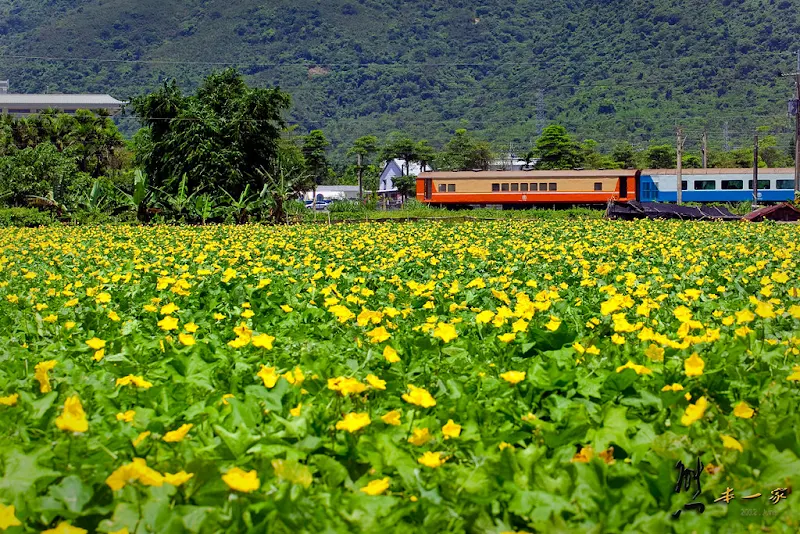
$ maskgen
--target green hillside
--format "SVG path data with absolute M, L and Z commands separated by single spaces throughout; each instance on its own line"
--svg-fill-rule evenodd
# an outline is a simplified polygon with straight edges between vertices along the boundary
M 459 126 L 474 130 L 498 147 L 528 148 L 544 120 L 560 122 L 583 138 L 594 138 L 606 149 L 621 140 L 641 144 L 672 139 L 676 124 L 686 127 L 690 151 L 707 127 L 712 145 L 723 146 L 726 122 L 731 147 L 747 143 L 755 126 L 767 126 L 778 134 L 781 146 L 789 146 L 792 138 L 785 102 L 791 95 L 791 84 L 779 75 L 795 67 L 794 49 L 800 48 L 800 20 L 790 0 L 600 0 L 498 1 L 275 0 L 269 3 L 246 0 L 183 0 L 177 3 L 153 0 L 0 0 L 0 78 L 11 78 L 14 91 L 102 91 L 128 99 L 173 76 L 189 91 L 211 70 L 234 64 L 256 84 L 279 84 L 293 95 L 292 119 L 304 130 L 321 127 L 339 149 L 356 136 L 402 130 L 439 144 Z M 88 58 L 83 61 L 23 58 Z M 129 119 L 123 125 L 128 132 L 136 125 Z

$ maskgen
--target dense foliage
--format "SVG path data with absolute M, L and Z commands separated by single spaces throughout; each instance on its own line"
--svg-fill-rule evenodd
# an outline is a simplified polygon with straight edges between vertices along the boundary
M 641 146 L 673 140 L 676 122 L 687 128 L 689 149 L 697 151 L 702 129 L 708 127 L 713 148 L 725 146 L 724 124 L 732 147 L 749 146 L 755 126 L 763 125 L 783 132 L 777 144 L 784 153 L 792 141 L 784 107 L 792 88 L 779 74 L 792 70 L 800 25 L 793 2 L 785 0 L 717 0 L 689 5 L 678 0 L 468 1 L 302 0 L 263 2 L 120 0 L 112 3 L 95 0 L 0 0 L 0 32 L 3 53 L 27 58 L 4 58 L 0 78 L 10 78 L 16 91 L 101 92 L 128 99 L 158 87 L 164 79 L 176 77 L 183 88 L 192 89 L 223 61 L 240 68 L 258 88 L 278 85 L 295 97 L 291 119 L 300 123 L 303 130 L 323 129 L 333 144 L 339 161 L 354 138 L 372 133 L 384 137 L 392 130 L 401 130 L 439 146 L 458 128 L 467 128 L 500 149 L 524 153 L 547 122 L 559 122 L 583 138 L 596 139 L 606 152 L 624 140 Z M 38 60 L 29 57 L 86 58 L 79 61 Z M 135 120 L 124 120 L 127 131 L 135 129 Z
M 7 532 L 107 532 L 529 532 L 797 532 L 800 501 L 794 493 L 773 504 L 773 490 L 792 487 L 800 476 L 798 409 L 800 302 L 797 242 L 793 226 L 664 222 L 501 222 L 460 224 L 389 224 L 311 227 L 114 227 L 0 230 L 0 527 Z M 686 509 L 677 521 L 669 516 L 691 501 L 691 492 L 675 493 L 678 460 L 693 468 L 698 457 L 704 466 L 698 500 L 706 505 L 703 515 Z M 713 503 L 728 486 L 736 493 L 734 501 Z

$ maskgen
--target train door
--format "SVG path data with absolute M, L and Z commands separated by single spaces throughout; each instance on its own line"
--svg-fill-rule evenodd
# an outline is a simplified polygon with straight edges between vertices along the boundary
M 628 178 L 626 177 L 621 177 L 620 180 L 620 199 L 627 198 L 628 194 Z
M 425 179 L 424 180 L 424 197 L 427 201 L 431 199 L 432 191 L 432 179 L 428 178 L 427 178 Z

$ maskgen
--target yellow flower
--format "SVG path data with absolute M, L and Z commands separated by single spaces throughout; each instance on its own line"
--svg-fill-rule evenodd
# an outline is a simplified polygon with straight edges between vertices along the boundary
M 747 419 L 752 418 L 755 412 L 747 403 L 742 401 L 738 403 L 735 407 L 733 411 L 733 415 L 737 417 Z
M 526 376 L 526 372 L 522 371 L 515 371 L 511 370 L 513 371 L 508 371 L 498 376 L 504 380 L 512 385 L 515 385 L 520 382 L 524 380 Z
M 441 339 L 445 343 L 447 343 L 458 337 L 458 334 L 454 326 L 451 324 L 439 322 L 437 326 L 433 332 L 433 336 Z
M 673 383 L 672 385 L 665 385 L 662 389 L 661 391 L 671 391 L 675 392 L 680 391 L 684 389 L 682 385 L 677 383 Z
M 704 396 L 701 396 L 695 404 L 688 405 L 681 419 L 681 423 L 685 426 L 688 426 L 701 419 L 706 411 L 708 404 Z
M 680 306 L 673 311 L 674 316 L 682 323 L 685 323 L 692 320 L 692 313 L 686 306 Z
M 56 418 L 55 423 L 60 430 L 71 432 L 86 432 L 88 429 L 88 422 L 79 397 L 76 394 L 66 399 L 62 414 Z
M 128 529 L 126 528 L 128 527 L 123 527 L 123 528 L 115 531 L 111 531 L 107 534 L 130 534 Z
M 193 426 L 193 424 L 184 424 L 176 430 L 168 432 L 163 436 L 162 440 L 169 443 L 180 442 L 185 438 L 189 431 Z
M 446 439 L 459 437 L 462 429 L 461 425 L 456 424 L 452 419 L 449 419 L 447 423 L 442 427 L 442 432 Z
M 191 322 L 184 325 L 184 329 L 188 332 L 190 333 L 194 333 L 199 329 L 198 325 L 193 322 Z
M 445 463 L 446 458 L 442 458 L 442 452 L 434 452 L 428 451 L 423 454 L 419 459 L 418 457 L 418 463 L 430 468 L 435 468 L 439 467 Z
M 0 502 L 0 531 L 4 531 L 10 527 L 17 526 L 21 526 L 22 524 L 15 515 L 15 506 L 11 505 L 5 505 Z M 387 481 L 387 488 L 388 486 L 388 479 L 384 479 Z
M 132 385 L 141 388 L 146 389 L 151 388 L 153 384 L 143 379 L 143 377 L 132 375 L 125 376 L 127 377 L 120 378 L 116 380 L 116 386 L 125 386 Z
M 370 331 L 366 334 L 370 339 L 371 343 L 379 343 L 388 340 L 390 336 L 389 332 L 383 326 L 379 326 Z
M 416 446 L 420 446 L 424 445 L 433 439 L 433 437 L 430 433 L 428 428 L 424 428 L 420 429 L 413 429 L 412 436 L 408 438 L 408 442 Z
M 554 316 L 550 316 L 550 320 L 546 325 L 545 323 L 545 328 L 551 331 L 557 331 L 560 326 L 562 322 L 560 319 Z
M 591 446 L 581 447 L 581 450 L 575 454 L 571 460 L 571 462 L 576 463 L 589 463 L 594 456 L 594 451 Z
M 148 312 L 154 313 L 158 311 L 158 309 L 155 305 L 149 304 L 143 306 L 143 309 Z
M 163 315 L 170 315 L 175 312 L 179 310 L 179 307 L 173 303 L 169 303 L 169 304 L 163 306 L 160 310 L 160 314 Z
M 755 315 L 747 309 L 745 309 L 735 313 L 736 319 L 737 324 L 745 324 L 751 322 L 755 319 Z
M 232 489 L 244 493 L 250 493 L 260 488 L 260 481 L 258 478 L 257 472 L 253 470 L 246 472 L 236 466 L 222 476 L 222 480 Z
M 240 314 L 242 318 L 248 319 L 254 316 L 256 314 L 250 309 L 246 309 Z
M 596 346 L 592 345 L 586 348 L 586 354 L 593 355 L 599 355 L 600 351 Z
M 194 474 L 188 473 L 184 471 L 179 472 L 174 474 L 164 473 L 163 478 L 164 482 L 173 486 L 180 486 L 192 478 L 193 478 Z
M 417 387 L 409 383 L 408 388 L 411 392 L 402 395 L 402 399 L 411 404 L 417 405 L 426 408 L 432 407 L 436 405 L 436 401 L 426 389 Z
M 344 396 L 347 396 L 351 394 L 359 394 L 366 390 L 367 386 L 356 379 L 351 377 L 347 378 L 343 377 L 334 378 L 328 379 L 327 386 L 329 390 L 337 391 Z
M 740 442 L 734 438 L 728 435 L 720 434 L 720 436 L 722 439 L 723 446 L 726 448 L 738 450 L 739 452 L 743 452 L 743 448 Z
M 281 305 L 280 307 L 285 313 L 289 313 L 293 311 L 293 308 L 287 305 Z
M 177 329 L 179 322 L 177 318 L 170 316 L 164 316 L 157 324 L 162 330 L 169 331 Z
M 624 336 L 615 333 L 611 335 L 611 340 L 614 344 L 621 345 L 625 344 L 625 340 Z
M 51 389 L 48 372 L 53 369 L 58 363 L 56 360 L 47 360 L 49 361 L 44 361 L 37 364 L 34 369 L 34 378 L 39 381 L 41 393 L 47 393 L 51 391 Z
M 74 298 L 69 300 L 64 303 L 64 307 L 72 307 L 76 306 L 79 302 L 77 298 Z
M 389 488 L 390 484 L 390 479 L 387 477 L 382 479 L 377 479 L 370 482 L 364 487 L 360 488 L 360 491 L 368 495 L 373 496 L 381 495 L 383 493 Z
M 771 303 L 759 301 L 756 305 L 755 313 L 760 317 L 765 318 L 773 318 L 777 316 Z
M 697 353 L 693 353 L 684 363 L 685 373 L 687 377 L 702 376 L 705 364 L 703 360 L 701 359 Z
M 652 374 L 651 370 L 645 366 L 636 364 L 629 360 L 625 365 L 619 366 L 616 370 L 617 373 L 623 372 L 626 369 L 633 369 L 637 375 L 646 374 Z
M 742 326 L 742 327 L 735 329 L 735 334 L 739 337 L 744 337 L 748 335 L 752 330 L 746 326 Z
M 235 396 L 234 394 L 227 393 L 229 394 L 224 394 L 222 398 L 222 403 L 227 406 L 229 404 L 227 400 L 227 399 L 236 397 Z
M 96 351 L 95 352 L 93 356 L 92 359 L 97 362 L 101 361 L 104 358 L 105 354 L 104 348 Z
M 787 380 L 792 381 L 800 381 L 800 366 L 794 366 L 792 369 L 793 371 L 794 372 L 787 376 Z
M 109 293 L 105 292 L 103 292 L 99 294 L 95 297 L 96 303 L 108 303 L 111 301 L 111 297 Z
M 381 416 L 381 420 L 386 424 L 394 426 L 397 426 L 401 424 L 401 412 L 397 410 L 393 410 Z
M 54 314 L 51 314 L 43 318 L 43 321 L 49 323 L 53 323 L 57 321 L 58 317 Z
M 265 334 L 258 334 L 260 335 L 253 336 L 251 340 L 253 345 L 258 348 L 263 348 L 267 350 L 271 350 L 273 348 L 273 344 L 275 337 Z
M 196 344 L 196 342 L 194 338 L 191 334 L 179 333 L 178 338 L 181 344 L 185 346 L 191 346 Z
M 151 431 L 147 431 L 140 433 L 133 441 L 132 439 L 132 444 L 134 448 L 138 446 L 141 443 L 148 437 L 151 435 Z
M 337 430 L 345 430 L 351 433 L 353 433 L 369 425 L 371 421 L 368 413 L 358 413 L 352 412 L 345 415 L 343 420 L 337 422 L 336 427 Z
M 299 417 L 301 415 L 302 405 L 304 404 L 300 403 L 294 408 L 290 409 L 290 414 L 295 417 Z
M 220 313 L 214 313 L 212 316 L 216 321 L 220 321 L 226 318 L 226 316 Z
M 71 526 L 68 522 L 62 521 L 53 529 L 49 529 L 41 532 L 41 534 L 87 534 L 87 530 L 80 528 Z
M 110 311 L 108 314 L 108 318 L 113 321 L 116 322 L 120 321 L 121 320 L 119 315 L 114 311 Z
M 664 349 L 652 343 L 644 352 L 647 357 L 651 360 L 655 362 L 662 362 L 664 359 L 664 353 L 665 353 Z
M 17 404 L 19 397 L 19 393 L 15 393 L 8 396 L 0 397 L 0 406 L 14 406 Z
M 103 348 L 106 346 L 106 342 L 103 340 L 96 337 L 94 337 L 86 341 L 86 344 L 91 348 L 95 350 L 98 350 Z
M 76 326 L 76 322 L 72 321 L 68 321 L 64 323 L 64 327 L 66 330 L 70 330 Z
M 133 421 L 136 412 L 133 410 L 129 410 L 123 413 L 117 413 L 116 416 L 117 421 L 125 422 L 129 423 Z
M 384 349 L 383 354 L 384 358 L 390 363 L 395 363 L 400 361 L 397 351 L 390 346 L 387 345 Z
M 279 376 L 276 372 L 276 367 L 267 367 L 261 364 L 261 368 L 256 376 L 262 378 L 265 387 L 269 389 L 273 388 L 277 382 Z
M 386 382 L 383 380 L 372 374 L 369 374 L 366 378 L 366 380 L 369 384 L 371 386 L 375 389 L 382 390 L 386 390 Z
M 475 320 L 477 324 L 486 324 L 490 322 L 494 318 L 495 314 L 493 311 L 488 310 L 484 310 L 479 313 L 475 316 Z
M 501 342 L 508 343 L 512 341 L 516 338 L 516 333 L 512 332 L 508 333 L 507 333 L 500 335 L 497 336 L 497 339 L 501 341 Z

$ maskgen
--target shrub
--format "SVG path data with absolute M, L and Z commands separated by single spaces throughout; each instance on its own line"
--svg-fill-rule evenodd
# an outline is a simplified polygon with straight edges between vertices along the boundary
M 47 212 L 43 212 L 32 208 L 14 207 L 12 208 L 0 208 L 0 227 L 31 227 L 48 226 L 53 224 L 54 220 L 51 214 Z

